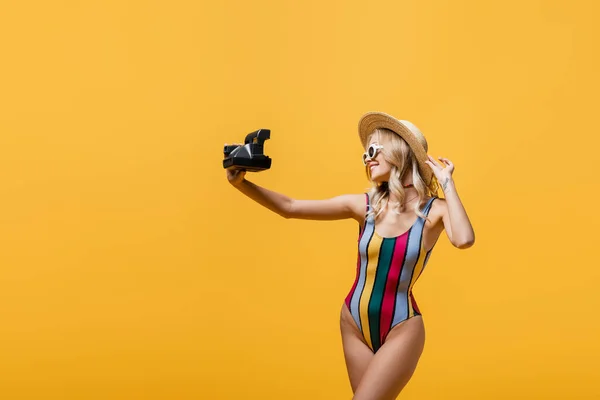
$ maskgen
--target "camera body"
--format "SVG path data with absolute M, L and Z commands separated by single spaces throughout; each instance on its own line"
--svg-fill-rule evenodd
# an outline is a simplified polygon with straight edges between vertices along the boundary
M 243 145 L 228 145 L 224 146 L 224 153 L 223 168 L 228 169 L 243 170 L 253 172 L 263 171 L 271 167 L 271 160 L 268 156 L 264 155 L 264 141 L 270 138 L 270 129 L 260 129 L 247 135 Z

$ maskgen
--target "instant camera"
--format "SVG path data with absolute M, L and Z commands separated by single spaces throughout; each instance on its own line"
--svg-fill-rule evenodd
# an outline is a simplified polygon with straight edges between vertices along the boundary
M 251 133 L 246 136 L 244 145 L 228 145 L 224 146 L 224 154 L 223 167 L 226 169 L 232 169 L 256 172 L 271 168 L 271 160 L 268 156 L 264 155 L 264 141 L 270 138 L 270 129 L 260 129 Z

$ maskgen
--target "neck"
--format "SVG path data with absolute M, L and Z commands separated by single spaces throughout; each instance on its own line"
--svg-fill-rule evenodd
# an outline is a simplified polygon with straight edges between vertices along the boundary
M 404 204 L 413 200 L 418 197 L 418 193 L 416 189 L 412 184 L 412 183 L 403 182 L 403 185 L 405 196 L 403 203 Z M 399 204 L 401 202 L 400 201 L 393 193 L 389 193 L 389 201 L 395 204 Z

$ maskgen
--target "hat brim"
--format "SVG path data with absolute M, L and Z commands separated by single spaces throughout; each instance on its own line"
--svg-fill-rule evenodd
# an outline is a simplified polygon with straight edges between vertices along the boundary
M 426 162 L 428 159 L 427 153 L 423 146 L 408 127 L 395 118 L 385 113 L 379 112 L 369 112 L 362 116 L 359 122 L 358 131 L 359 129 L 359 136 L 364 149 L 366 148 L 368 139 L 375 129 L 384 128 L 392 131 L 404 139 L 412 150 L 416 157 L 420 173 L 426 184 L 430 184 L 433 176 L 433 172 L 430 167 Z

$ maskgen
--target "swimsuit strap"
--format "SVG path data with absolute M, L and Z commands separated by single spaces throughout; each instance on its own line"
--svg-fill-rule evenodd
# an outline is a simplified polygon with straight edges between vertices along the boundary
M 366 199 L 366 200 L 364 225 L 361 227 L 359 224 L 359 241 L 362 236 L 362 235 L 368 224 L 372 223 L 373 222 L 369 220 L 371 219 L 367 215 L 370 210 L 370 199 L 368 193 L 364 192 Z
M 371 205 L 370 204 L 370 198 L 368 193 L 365 193 L 366 199 L 366 212 L 367 214 L 370 210 Z
M 431 208 L 433 201 L 438 198 L 434 196 L 429 200 L 425 206 L 422 211 L 425 216 L 428 216 L 428 214 Z

